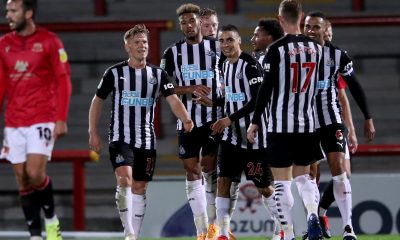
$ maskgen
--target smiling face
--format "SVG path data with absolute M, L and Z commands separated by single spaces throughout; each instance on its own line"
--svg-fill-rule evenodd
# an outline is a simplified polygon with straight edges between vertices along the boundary
M 272 36 L 267 33 L 262 27 L 258 26 L 257 26 L 254 31 L 253 35 L 251 39 L 251 43 L 253 47 L 253 51 L 256 52 L 258 52 L 265 51 L 268 45 L 270 45 L 273 41 Z
M 148 55 L 148 39 L 146 34 L 144 33 L 138 33 L 126 40 L 125 46 L 125 50 L 126 50 L 128 54 L 130 59 L 140 62 L 146 59 Z
M 33 16 L 32 15 L 32 11 L 30 10 L 26 11 L 24 10 L 22 0 L 16 1 L 14 1 L 8 0 L 6 6 L 6 20 L 8 21 L 10 29 L 19 32 L 24 31 L 27 25 L 27 19 L 28 19 Z
M 219 33 L 219 38 L 218 38 L 220 45 L 222 53 L 229 59 L 234 59 L 238 58 L 241 52 L 240 43 L 241 45 L 241 39 L 239 35 L 234 31 L 223 31 Z
M 321 44 L 323 44 L 324 40 L 324 37 L 326 29 L 324 20 L 320 17 L 315 17 L 307 16 L 305 20 L 304 29 L 304 34 L 317 42 Z
M 187 39 L 191 41 L 194 41 L 199 37 L 200 33 L 200 21 L 198 16 L 194 13 L 185 13 L 180 16 L 179 15 L 179 20 L 180 28 L 182 32 Z

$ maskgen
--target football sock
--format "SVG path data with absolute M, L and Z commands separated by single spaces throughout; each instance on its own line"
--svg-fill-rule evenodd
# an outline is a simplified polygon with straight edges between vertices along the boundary
M 205 186 L 207 205 L 207 212 L 208 220 L 209 224 L 215 223 L 216 219 L 216 208 L 215 203 L 217 184 L 217 172 L 215 171 L 211 171 L 213 172 L 207 173 L 203 172 L 203 176 L 205 180 Z
M 309 174 L 305 174 L 303 175 L 297 176 L 297 177 L 293 179 L 296 184 L 299 194 L 299 195 L 303 202 L 305 209 L 306 207 L 307 213 L 307 219 L 309 219 L 310 215 L 313 213 L 317 215 L 318 204 L 319 196 L 319 191 L 317 192 L 315 187 L 316 183 L 311 180 Z
M 121 221 L 124 228 L 125 235 L 130 234 L 135 234 L 135 232 L 132 225 L 132 195 L 131 188 L 130 186 L 126 187 L 122 187 L 118 186 L 116 190 L 115 200 L 116 200 L 117 209 L 118 209 Z
M 333 177 L 333 190 L 336 202 L 340 211 L 342 217 L 343 227 L 343 228 L 347 225 L 353 226 L 352 225 L 351 217 L 352 213 L 352 191 L 350 182 L 345 172 L 340 175 L 336 176 Z
M 203 233 L 207 233 L 208 222 L 206 206 L 206 196 L 204 187 L 202 184 L 202 179 L 198 179 L 200 180 L 191 181 L 187 181 L 186 179 L 186 192 L 189 204 L 193 213 L 195 226 L 196 226 L 197 234 L 198 235 Z
M 26 223 L 31 236 L 41 236 L 42 229 L 41 224 L 41 218 L 40 213 L 41 207 L 39 201 L 38 203 L 38 199 L 37 192 L 32 188 L 28 188 L 30 189 L 24 189 L 19 192 L 21 204 L 25 218 Z
M 45 180 L 39 185 L 38 186 L 34 186 L 34 188 L 37 192 L 39 201 L 44 212 L 46 218 L 50 219 L 51 218 L 55 215 L 54 209 L 55 209 L 54 201 L 53 192 L 52 182 L 49 176 L 46 176 Z
M 141 235 L 140 234 L 141 227 L 143 222 L 146 208 L 146 195 L 142 195 L 132 194 L 132 224 L 134 231 L 137 236 Z
M 229 212 L 230 204 L 230 198 L 227 198 L 217 197 L 216 200 L 217 215 L 217 219 L 218 225 L 220 229 L 220 235 L 226 236 L 227 237 L 229 236 L 230 220 Z

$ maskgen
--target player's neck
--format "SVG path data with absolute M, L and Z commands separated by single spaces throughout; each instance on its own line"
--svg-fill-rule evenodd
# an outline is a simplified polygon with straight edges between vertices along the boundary
M 237 62 L 242 52 L 242 50 L 240 50 L 231 57 L 227 57 L 227 59 L 229 62 L 233 64 L 233 63 Z
M 141 60 L 129 58 L 128 61 L 128 65 L 133 68 L 136 69 L 141 69 L 145 67 L 146 65 L 146 61 L 145 59 Z
M 284 27 L 283 25 L 284 31 L 286 34 L 289 34 L 293 35 L 302 34 L 301 29 L 300 31 L 300 26 L 296 24 L 297 25 L 291 24 L 286 24 Z
M 32 35 L 36 30 L 36 26 L 34 22 L 28 20 L 24 29 L 21 30 L 16 32 L 18 36 L 24 37 L 27 36 Z
M 203 36 L 201 34 L 197 34 L 199 35 L 194 38 L 186 38 L 186 42 L 193 45 L 194 44 L 198 44 L 203 40 Z

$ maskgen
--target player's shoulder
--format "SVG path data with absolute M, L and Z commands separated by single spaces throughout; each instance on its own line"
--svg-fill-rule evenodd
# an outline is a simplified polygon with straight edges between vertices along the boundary
M 212 42 L 217 42 L 218 40 L 218 39 L 213 37 L 207 36 L 203 36 L 203 40 L 204 40 Z
M 164 71 L 164 69 L 163 69 L 159 66 L 155 65 L 151 63 L 146 63 L 146 66 L 152 69 L 154 69 L 160 71 Z
M 335 50 L 340 51 L 344 53 L 348 52 L 344 50 L 335 44 L 331 42 L 327 41 L 324 46 L 327 47 L 328 47 Z
M 246 52 L 242 52 L 239 58 L 243 59 L 243 60 L 249 64 L 254 65 L 258 64 L 257 63 L 257 60 L 250 54 Z
M 56 33 L 53 32 L 45 28 L 41 27 L 37 27 L 36 32 L 37 36 L 41 37 L 45 39 L 59 39 L 59 38 Z
M 16 36 L 15 32 L 10 32 L 5 34 L 1 36 L 0 37 L 0 44 L 4 44 L 10 42 L 12 43 L 14 40 L 14 39 Z
M 120 62 L 119 62 L 112 65 L 107 68 L 106 67 L 105 73 L 107 73 L 113 70 L 113 69 L 117 69 L 121 68 L 125 66 L 128 66 L 128 62 L 125 60 Z

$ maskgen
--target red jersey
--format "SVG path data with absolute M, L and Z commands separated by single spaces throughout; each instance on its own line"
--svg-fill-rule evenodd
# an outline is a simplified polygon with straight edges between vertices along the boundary
M 0 38 L 0 106 L 1 108 L 4 97 L 6 98 L 5 119 L 5 125 L 8 127 L 21 127 L 44 122 L 54 122 L 58 120 L 66 121 L 67 117 L 71 92 L 70 67 L 67 60 L 67 56 L 62 43 L 58 37 L 53 33 L 41 28 L 37 28 L 35 32 L 28 36 L 20 36 L 13 32 L 7 34 Z

